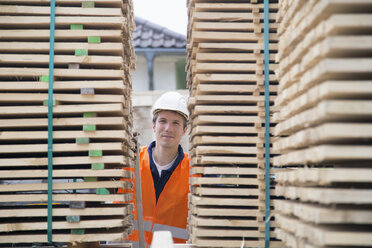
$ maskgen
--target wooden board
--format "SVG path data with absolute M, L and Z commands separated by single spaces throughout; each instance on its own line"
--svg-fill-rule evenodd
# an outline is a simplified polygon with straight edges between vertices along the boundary
M 54 71 L 54 76 L 59 78 L 63 78 L 75 80 L 80 80 L 84 79 L 93 80 L 101 79 L 106 80 L 122 80 L 126 77 L 123 70 L 107 69 L 63 69 L 55 68 Z M 26 79 L 39 79 L 40 76 L 48 75 L 49 70 L 46 68 L 6 68 L 2 67 L 0 70 L 0 78 L 5 78 L 9 79 L 10 78 L 14 79 L 17 78 L 22 77 Z
M 62 183 L 53 183 L 53 190 L 59 190 L 86 189 L 109 188 L 121 188 L 130 189 L 132 188 L 129 182 L 123 181 L 99 181 L 97 182 L 76 182 L 70 183 L 72 182 Z M 44 190 L 44 191 L 48 190 L 48 183 L 22 183 L 20 184 L 16 184 L 0 185 L 0 192 L 21 192 L 19 191 L 28 192 L 37 191 Z
M 86 177 L 102 177 L 123 178 L 133 178 L 131 172 L 121 169 L 106 169 L 102 170 L 80 169 L 76 169 L 70 170 L 61 169 L 57 170 L 53 170 L 53 178 L 66 178 L 81 177 L 79 178 Z M 5 178 L 9 179 L 12 178 L 16 179 L 25 178 L 48 178 L 48 170 L 46 169 L 40 170 L 32 170 L 32 173 L 30 173 L 30 170 L 0 170 L 0 178 Z
M 348 124 L 350 123 L 327 123 L 311 128 L 303 129 L 287 137 L 282 137 L 276 141 L 273 142 L 273 149 L 278 152 L 283 153 L 286 151 L 304 148 L 309 146 L 323 144 L 364 144 L 366 140 L 372 138 L 372 124 L 366 123 Z
M 121 8 L 96 8 L 98 7 L 93 8 L 71 7 L 64 7 L 56 6 L 55 11 L 55 15 L 58 16 L 65 15 L 70 16 L 68 15 L 77 16 L 122 16 L 123 14 Z M 50 14 L 50 6 L 31 6 L 23 5 L 25 6 L 19 5 L 0 5 L 0 14 L 5 15 L 23 15 L 27 14 L 32 15 L 38 15 L 38 16 L 42 15 L 49 16 Z
M 317 106 L 308 110 L 302 112 L 282 122 L 277 124 L 275 128 L 275 135 L 284 135 L 292 133 L 304 128 L 314 126 L 323 123 L 332 121 L 333 122 L 351 121 L 358 122 L 372 120 L 372 101 L 366 100 L 327 100 L 319 102 Z
M 295 87 L 291 87 L 285 90 L 276 98 L 275 102 L 276 106 L 283 105 L 280 109 L 280 113 L 274 115 L 275 118 L 282 119 L 286 119 L 300 112 L 312 107 L 315 107 L 317 103 L 323 100 L 340 99 L 369 99 L 372 95 L 372 81 L 366 80 L 359 80 L 355 80 L 325 81 L 309 89 L 302 94 L 292 99 L 290 98 L 296 94 L 292 91 L 299 88 L 298 85 L 292 85 Z
M 75 49 L 87 49 L 90 55 L 102 55 L 121 56 L 125 50 L 122 43 L 116 42 L 91 43 L 83 42 L 55 42 L 54 49 L 55 53 L 74 53 Z M 7 42 L 3 41 L 5 42 L 0 42 L 0 52 L 5 53 L 36 53 L 34 54 L 49 53 L 49 42 Z
M 122 104 L 117 103 L 115 104 L 95 104 L 73 105 L 57 105 L 53 107 L 53 114 L 57 116 L 63 114 L 68 115 L 77 114 L 81 115 L 86 112 L 106 113 L 110 113 L 119 116 L 123 116 L 123 108 Z M 7 107 L 0 107 L 0 116 L 20 116 L 18 117 L 25 116 L 35 116 L 33 117 L 42 116 L 46 116 L 48 113 L 48 106 L 25 106 L 21 108 L 17 107 L 11 107 L 5 106 Z
M 95 242 L 104 240 L 119 241 L 124 241 L 127 236 L 127 232 L 123 232 L 119 233 L 106 233 L 84 234 L 80 235 L 62 234 L 53 234 L 53 242 L 68 242 L 70 243 L 75 242 L 79 243 L 84 242 Z M 0 243 L 37 243 L 41 242 L 48 243 L 48 236 L 45 234 L 38 234 L 32 235 L 28 234 L 24 235 L 17 234 L 19 235 L 12 235 L 0 236 Z
M 260 144 L 264 144 L 261 138 L 249 136 L 194 136 L 191 141 L 193 146 L 204 145 L 209 145 L 207 144 L 213 145 L 217 145 L 217 144 L 221 145 L 232 144 L 252 144 L 256 145 L 260 143 Z
M 53 152 L 80 152 L 84 151 L 87 152 L 90 150 L 116 151 L 118 152 L 123 151 L 125 145 L 120 142 L 113 142 L 109 143 L 99 143 L 77 144 L 72 143 L 58 144 L 53 144 Z M 48 149 L 48 145 L 46 144 L 34 144 L 12 145 L 0 145 L 0 154 L 7 154 L 30 153 L 47 153 Z
M 226 208 L 220 207 L 222 208 L 202 207 L 192 207 L 190 208 L 192 213 L 193 214 L 197 216 L 206 216 L 204 217 L 211 216 L 219 216 L 224 217 L 229 216 L 234 217 L 232 216 L 238 217 L 242 217 L 246 216 L 249 217 L 254 216 L 258 216 L 262 214 L 259 210 L 253 209 L 244 209 L 230 208 Z
M 123 58 L 119 56 L 85 56 L 63 55 L 54 55 L 54 62 L 55 66 L 60 66 L 75 63 L 84 66 L 88 66 L 91 68 L 100 68 L 121 69 L 123 62 Z M 23 54 L 0 54 L 0 65 L 5 65 L 9 66 L 10 64 L 24 67 L 28 67 L 37 65 L 38 66 L 42 65 L 47 66 L 49 63 L 49 55 Z
M 70 223 L 66 221 L 53 221 L 53 230 L 68 229 L 84 229 L 87 231 L 92 228 L 117 228 L 123 226 L 123 219 L 118 219 L 114 220 L 112 219 L 103 221 L 99 220 L 82 220 L 78 222 L 74 222 Z M 8 232 L 25 231 L 46 230 L 48 229 L 47 222 L 31 222 L 29 223 L 16 223 L 12 224 L 10 223 L 0 224 L 0 232 Z
M 244 188 L 224 187 L 214 187 L 216 188 L 210 187 L 197 187 L 193 185 L 192 187 L 191 185 L 191 190 L 192 194 L 200 196 L 239 196 L 254 197 L 258 197 L 259 193 L 259 189 L 255 188 Z M 238 182 L 239 184 L 239 179 L 233 184 L 237 185 Z
M 53 166 L 62 166 L 69 165 L 73 166 L 77 165 L 86 164 L 101 163 L 108 164 L 115 164 L 123 166 L 124 165 L 130 166 L 134 163 L 127 157 L 122 155 L 110 156 L 106 156 L 99 157 L 79 156 L 67 157 L 53 157 Z M 0 159 L 0 167 L 11 167 L 34 166 L 44 166 L 48 165 L 48 157 L 39 158 L 34 158 L 4 158 Z
M 189 225 L 205 227 L 257 227 L 262 226 L 265 224 L 263 222 L 259 222 L 256 220 L 233 219 L 226 219 L 228 218 L 222 219 L 214 219 L 210 218 L 200 217 L 191 216 L 189 220 Z
M 109 94 L 111 95 L 94 94 L 90 95 L 74 94 L 53 94 L 53 100 L 57 101 L 61 103 L 120 103 L 125 103 L 124 95 L 115 95 Z M 0 93 L 0 103 L 8 103 L 10 105 L 14 103 L 20 104 L 21 103 L 36 103 L 41 104 L 48 99 L 48 94 L 46 93 Z
M 124 141 L 128 144 L 131 144 L 129 136 L 125 130 L 99 130 L 95 131 L 53 131 L 53 140 L 63 140 L 80 138 L 84 137 L 96 139 L 101 139 L 99 140 L 105 139 L 105 141 L 111 140 L 111 141 L 115 140 L 119 140 Z M 17 131 L 9 132 L 5 131 L 1 132 L 0 141 L 11 140 L 25 141 L 32 140 L 48 140 L 48 131 Z
M 99 36 L 106 41 L 111 42 L 122 42 L 122 33 L 120 29 L 116 30 L 58 30 L 58 28 L 55 32 L 55 38 L 56 42 L 65 41 L 82 41 L 86 42 L 88 36 Z M 50 34 L 49 29 L 20 29 L 14 30 L 0 29 L 0 40 L 5 41 L 49 41 L 49 36 Z
M 257 199 L 247 199 L 243 198 L 239 199 L 227 197 L 222 198 L 216 197 L 201 197 L 193 195 L 193 197 L 191 197 L 191 203 L 195 206 L 250 206 L 254 207 L 263 206 L 264 204 L 260 201 Z
M 294 231 L 295 235 L 299 238 L 303 238 L 307 239 L 309 243 L 312 243 L 318 246 L 359 246 L 368 246 L 372 241 L 372 237 L 367 229 L 362 229 L 353 227 L 352 229 L 340 227 L 341 228 L 333 228 L 335 229 L 319 226 L 313 226 L 308 224 L 302 223 L 296 219 L 292 218 L 285 217 L 281 215 L 276 215 L 277 222 L 280 226 L 280 228 L 290 232 Z
M 215 156 L 207 155 L 197 156 L 193 156 L 192 163 L 194 165 L 248 165 L 256 165 L 264 162 L 264 158 L 250 157 L 233 156 L 229 154 L 229 156 L 220 156 L 222 155 Z
M 352 188 L 348 189 L 338 188 L 330 188 L 308 187 L 300 187 L 288 186 L 276 185 L 275 190 L 278 195 L 282 195 L 287 198 L 292 199 L 298 198 L 302 201 L 306 201 L 317 202 L 324 204 L 371 204 L 372 200 L 372 189 L 364 189 Z
M 70 208 L 54 208 L 52 212 L 53 216 L 112 216 L 110 215 L 125 216 L 131 212 L 132 207 L 126 206 L 116 205 L 118 206 L 97 208 L 98 207 L 78 209 Z M 11 217 L 15 218 L 22 217 L 45 217 L 48 215 L 47 208 L 34 208 L 30 207 L 25 209 L 2 209 L 0 212 L 0 216 L 4 218 L 5 217 Z
M 197 167 L 195 166 L 191 167 L 190 172 L 191 175 L 201 174 L 206 175 L 253 175 L 257 175 L 259 170 L 260 169 L 254 168 L 238 167 L 234 167 L 232 164 L 232 166 L 216 167 Z M 198 179 L 193 177 L 189 179 L 191 180 Z
M 218 41 L 223 42 L 246 42 L 244 43 L 253 42 L 263 42 L 264 36 L 263 38 L 263 34 L 258 34 L 246 32 L 219 32 L 207 31 L 209 32 L 203 31 L 194 31 L 193 33 L 192 42 L 207 42 L 209 41 L 214 42 Z M 274 35 L 270 37 L 270 41 L 274 42 L 278 40 L 278 38 Z
M 248 146 L 244 147 L 240 146 L 220 146 L 204 145 L 200 145 L 193 149 L 194 152 L 195 150 L 195 155 L 208 155 L 227 154 L 232 155 L 236 154 L 249 155 L 253 155 L 257 154 L 258 150 L 256 147 L 252 147 Z
M 103 117 L 93 117 L 87 118 L 79 117 L 53 118 L 53 126 L 59 127 L 63 126 L 68 127 L 81 127 L 86 124 L 89 124 L 104 127 L 121 127 L 125 125 L 129 125 L 128 121 L 125 120 L 124 117 L 107 117 L 101 116 Z M 0 126 L 3 130 L 3 128 L 12 128 L 12 127 L 20 129 L 26 127 L 47 127 L 48 123 L 48 118 L 36 118 L 28 119 L 24 118 L 10 119 L 1 118 L 0 121 Z
M 53 202 L 64 201 L 76 201 L 97 202 L 108 201 L 113 202 L 111 201 L 127 202 L 131 200 L 133 194 L 114 194 L 106 195 L 84 194 L 53 194 Z M 48 194 L 23 194 L 9 195 L 3 194 L 0 200 L 0 202 L 38 202 L 47 202 Z
M 309 222 L 317 224 L 339 224 L 337 225 L 346 224 L 372 224 L 372 210 L 367 207 L 363 208 L 358 206 L 341 206 L 337 205 L 329 207 L 323 205 L 307 203 L 300 202 L 296 201 L 282 200 L 276 200 L 274 204 L 275 205 L 275 209 L 283 215 L 293 215 L 298 218 L 305 222 Z
M 13 3 L 24 4 L 41 5 L 45 5 L 49 6 L 50 4 L 50 0 L 0 0 L 0 3 L 8 4 L 10 3 L 15 4 Z M 95 0 L 95 3 L 100 6 L 101 5 L 109 7 L 122 7 L 123 5 L 123 0 Z M 77 6 L 81 7 L 83 1 L 84 2 L 89 2 L 89 0 L 56 0 L 56 5 L 63 6 Z
M 263 123 L 265 122 L 264 117 L 254 116 L 231 115 L 230 115 L 197 115 L 193 120 L 193 125 L 197 125 L 216 124 L 246 124 Z
M 104 93 L 108 92 L 113 93 L 113 92 L 122 94 L 128 90 L 128 86 L 121 80 L 88 80 L 84 81 L 53 81 L 53 89 L 55 93 L 66 91 L 73 91 L 80 92 L 80 89 L 85 88 L 94 88 L 96 93 L 104 92 Z M 17 81 L 19 82 L 11 81 L 3 81 L 0 85 L 0 91 L 4 91 L 7 92 L 11 91 L 16 92 L 36 92 L 34 91 L 43 92 L 48 92 L 48 83 L 39 82 L 33 81 Z
M 354 163 L 357 161 L 368 161 L 372 160 L 372 147 L 367 145 L 364 146 L 360 145 L 321 145 L 303 149 L 301 149 L 283 154 L 273 158 L 274 165 L 279 166 L 289 165 L 310 164 L 328 164 L 332 162 L 345 163 Z

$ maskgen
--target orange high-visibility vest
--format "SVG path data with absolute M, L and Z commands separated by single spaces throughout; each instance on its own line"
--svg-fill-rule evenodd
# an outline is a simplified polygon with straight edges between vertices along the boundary
M 189 167 L 190 159 L 187 153 L 178 165 L 167 182 L 156 203 L 154 183 L 150 167 L 150 162 L 148 150 L 148 146 L 146 146 L 141 148 L 140 155 L 140 169 L 141 175 L 142 197 L 145 237 L 145 241 L 147 245 L 151 244 L 153 234 L 155 231 L 168 230 L 172 233 L 174 243 L 185 243 L 189 237 L 186 229 L 188 212 L 189 175 Z M 133 242 L 133 247 L 138 247 L 138 235 L 137 214 L 135 210 L 135 230 L 127 239 Z

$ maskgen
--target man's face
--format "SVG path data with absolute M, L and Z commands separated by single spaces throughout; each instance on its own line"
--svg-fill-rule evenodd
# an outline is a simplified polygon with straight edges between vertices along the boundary
M 165 147 L 169 148 L 177 146 L 177 148 L 180 141 L 186 131 L 188 127 L 184 128 L 184 118 L 179 114 L 173 111 L 162 111 L 158 113 L 158 116 L 155 122 L 153 122 L 153 130 L 156 136 L 156 144 Z

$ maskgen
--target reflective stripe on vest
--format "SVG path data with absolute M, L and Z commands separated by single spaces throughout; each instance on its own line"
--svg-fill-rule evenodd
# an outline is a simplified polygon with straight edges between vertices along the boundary
M 152 232 L 158 231 L 162 231 L 166 230 L 171 232 L 172 236 L 172 237 L 176 238 L 188 240 L 188 233 L 186 229 L 174 227 L 172 226 L 159 224 L 155 223 L 153 228 Z M 144 221 L 144 231 L 146 231 L 151 232 L 152 222 L 148 221 Z M 137 230 L 138 230 L 138 224 L 137 220 L 134 220 L 134 229 Z
M 164 231 L 166 230 L 171 232 L 173 238 L 185 239 L 186 241 L 188 238 L 188 234 L 186 229 L 174 227 L 172 226 L 164 225 L 155 223 L 154 225 L 153 232 L 158 231 Z

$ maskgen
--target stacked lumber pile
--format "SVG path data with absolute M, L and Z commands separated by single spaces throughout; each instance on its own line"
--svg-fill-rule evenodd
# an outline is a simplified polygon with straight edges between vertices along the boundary
M 130 173 L 121 168 L 133 166 L 132 118 L 130 69 L 134 64 L 135 60 L 130 31 L 134 26 L 131 1 L 115 0 L 76 1 L 66 0 L 56 0 L 56 19 L 54 68 L 53 145 L 53 238 L 53 242 L 68 242 L 72 243 L 117 240 L 123 240 L 132 229 L 131 205 L 126 203 L 132 199 L 130 194 L 115 194 L 117 187 L 132 188 L 131 184 L 119 179 L 133 177 Z M 50 1 L 40 0 L 0 0 L 0 185 L 0 244 L 9 243 L 43 243 L 48 241 L 47 236 L 48 161 L 47 157 L 48 145 L 48 85 Z M 119 200 L 122 204 L 112 204 Z
M 282 195 L 287 199 L 275 201 L 277 223 L 280 227 L 275 230 L 277 237 L 281 239 L 290 247 L 354 247 L 371 246 L 372 242 L 372 170 L 371 166 L 372 154 L 371 138 L 372 134 L 372 2 L 367 0 L 322 0 L 317 1 L 297 0 L 279 2 L 279 49 L 278 54 L 279 68 L 277 72 L 279 80 L 279 92 L 274 104 L 282 109 L 274 117 L 279 122 L 275 128 L 275 135 L 281 137 L 272 145 L 275 150 L 283 155 L 274 158 L 274 165 L 283 167 L 283 171 L 275 175 L 279 184 L 276 188 L 278 194 Z
M 264 103 L 264 53 L 263 16 L 264 3 L 255 1 L 249 1 L 199 0 L 188 1 L 189 20 L 188 35 L 188 81 L 190 93 L 189 106 L 191 113 L 190 153 L 192 158 L 191 179 L 190 177 L 191 191 L 189 202 L 189 241 L 199 247 L 264 247 L 264 212 L 265 208 L 264 157 L 265 110 Z M 271 70 L 270 80 L 271 102 L 275 99 L 277 88 L 273 71 L 278 67 L 274 63 L 277 37 L 275 33 L 277 25 L 275 21 L 278 3 L 270 0 L 270 30 Z M 272 242 L 272 246 L 281 244 L 278 242 Z

